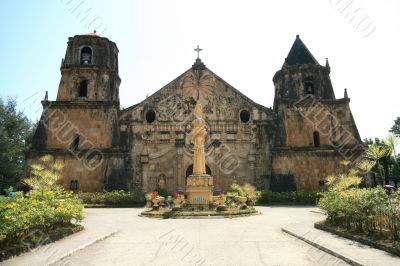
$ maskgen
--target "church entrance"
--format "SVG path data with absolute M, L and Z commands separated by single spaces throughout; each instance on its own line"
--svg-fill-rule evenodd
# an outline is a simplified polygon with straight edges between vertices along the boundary
M 193 173 L 193 164 L 192 164 L 187 168 L 186 172 L 185 181 L 185 186 L 187 186 L 187 177 Z M 206 167 L 206 174 L 210 175 L 211 177 L 212 173 L 210 168 L 207 164 Z

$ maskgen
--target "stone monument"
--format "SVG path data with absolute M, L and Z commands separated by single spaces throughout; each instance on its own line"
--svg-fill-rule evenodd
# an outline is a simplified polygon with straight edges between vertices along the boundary
M 203 112 L 202 105 L 197 101 L 194 112 L 196 117 L 192 124 L 192 130 L 191 141 L 194 145 L 193 173 L 187 177 L 187 185 L 186 189 L 187 195 L 187 199 L 190 204 L 208 204 L 212 200 L 213 188 L 213 177 L 207 174 L 206 175 L 205 157 L 205 153 L 204 149 L 205 141 L 207 134 L 206 125 L 205 121 L 203 117 Z

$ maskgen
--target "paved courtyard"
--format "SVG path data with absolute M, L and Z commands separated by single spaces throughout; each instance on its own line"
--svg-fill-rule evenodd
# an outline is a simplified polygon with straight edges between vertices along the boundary
M 213 265 L 347 265 L 346 263 L 309 245 L 302 241 L 281 231 L 281 226 L 290 224 L 309 223 L 323 218 L 323 215 L 311 211 L 317 209 L 310 207 L 257 207 L 262 213 L 261 215 L 229 219 L 171 219 L 165 220 L 145 218 L 137 216 L 143 209 L 86 209 L 87 216 L 86 227 L 107 226 L 112 227 L 118 230 L 114 235 L 77 252 L 55 263 L 55 265 Z

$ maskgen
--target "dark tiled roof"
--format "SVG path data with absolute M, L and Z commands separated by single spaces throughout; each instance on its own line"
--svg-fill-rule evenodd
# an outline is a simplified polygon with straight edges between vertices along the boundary
M 313 64 L 317 65 L 319 64 L 317 61 L 302 41 L 299 36 L 300 35 L 297 35 L 295 40 L 287 57 L 284 62 L 288 65 L 309 64 Z

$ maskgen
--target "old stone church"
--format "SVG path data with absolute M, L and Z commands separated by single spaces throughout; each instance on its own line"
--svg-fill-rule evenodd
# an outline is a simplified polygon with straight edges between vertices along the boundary
M 137 189 L 148 191 L 155 189 L 161 181 L 169 191 L 184 190 L 187 176 L 192 173 L 193 145 L 190 140 L 193 109 L 198 100 L 203 105 L 207 127 L 207 139 L 205 147 L 207 172 L 214 177 L 215 191 L 227 191 L 233 182 L 253 184 L 260 188 L 269 188 L 276 191 L 296 189 L 307 190 L 322 189 L 326 175 L 335 174 L 342 169 L 341 160 L 355 160 L 363 146 L 349 106 L 350 101 L 345 90 L 343 98 L 336 99 L 329 76 L 330 68 L 327 60 L 325 65 L 320 65 L 303 43 L 298 35 L 281 68 L 273 77 L 275 96 L 273 107 L 266 107 L 256 103 L 207 68 L 200 58 L 185 72 L 143 101 L 125 109 L 120 108 L 119 90 L 121 81 L 118 72 L 118 48 L 114 42 L 93 33 L 69 38 L 65 56 L 61 64 L 61 77 L 56 101 L 49 101 L 47 95 L 42 102 L 43 111 L 28 158 L 27 169 L 42 155 L 51 154 L 65 164 L 61 182 L 66 188 L 87 191 L 97 191 L 105 189 Z

